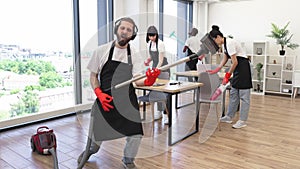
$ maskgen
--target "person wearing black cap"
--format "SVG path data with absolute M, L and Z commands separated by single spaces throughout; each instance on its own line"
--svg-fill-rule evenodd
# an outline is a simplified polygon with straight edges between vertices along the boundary
M 221 61 L 221 62 L 217 68 L 213 70 L 208 70 L 209 73 L 213 74 L 219 72 L 223 66 L 224 66 L 230 58 L 232 63 L 229 69 L 226 73 L 224 78 L 221 84 L 227 84 L 230 79 L 231 84 L 230 99 L 227 111 L 227 115 L 226 115 L 220 119 L 220 122 L 232 123 L 232 120 L 238 110 L 238 108 L 240 112 L 239 120 L 231 127 L 236 128 L 241 128 L 247 126 L 246 122 L 248 118 L 249 111 L 250 105 L 250 90 L 252 87 L 252 80 L 250 62 L 248 58 L 243 50 L 240 43 L 233 39 L 224 37 L 220 30 L 218 26 L 213 25 L 209 35 L 218 45 L 222 45 L 224 53 L 225 54 Z M 231 74 L 234 76 L 231 79 Z M 239 105 L 241 105 L 240 110 Z
M 148 57 L 145 62 L 144 61 L 145 66 L 149 66 L 151 61 L 152 61 L 152 68 L 158 68 L 167 65 L 168 63 L 167 59 L 165 55 L 166 54 L 165 50 L 165 46 L 162 40 L 159 39 L 158 32 L 156 27 L 152 25 L 153 26 L 149 26 L 147 30 L 146 40 L 148 52 Z M 166 113 L 164 111 L 162 103 L 158 102 L 157 105 L 158 113 L 157 111 L 154 115 L 154 119 L 157 120 L 162 118 L 162 114 L 165 114 L 164 119 L 164 123 L 167 124 L 168 120 Z M 168 73 L 170 77 L 170 69 L 169 69 L 162 71 L 164 72 L 168 72 Z M 167 97 L 165 96 L 161 95 L 163 96 L 161 97 Z
M 193 54 L 194 54 L 200 50 L 201 41 L 200 40 L 197 35 L 198 33 L 198 29 L 196 28 L 192 28 L 188 35 L 190 36 L 186 41 L 183 50 L 184 54 L 187 50 L 187 55 L 189 56 Z M 193 59 L 195 60 L 191 60 L 187 62 L 186 61 L 185 70 L 188 71 L 193 70 L 197 70 L 197 65 L 198 59 Z M 193 81 L 193 79 L 192 77 L 188 77 L 189 82 L 190 81 Z M 198 81 L 198 79 L 199 78 L 195 77 L 195 81 Z M 201 59 L 203 58 L 202 56 Z

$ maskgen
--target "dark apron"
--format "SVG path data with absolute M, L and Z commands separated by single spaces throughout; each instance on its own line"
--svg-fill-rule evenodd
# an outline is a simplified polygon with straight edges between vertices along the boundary
M 149 52 L 153 63 L 152 66 L 154 68 L 156 68 L 158 64 L 159 60 L 159 55 L 158 46 L 158 42 L 156 45 L 157 50 L 155 51 L 151 51 L 151 47 L 152 43 L 151 41 L 149 47 Z M 168 62 L 166 57 L 164 57 L 163 62 L 161 66 L 168 65 Z M 164 72 L 168 72 L 170 76 L 170 69 L 166 69 L 168 70 L 164 70 Z
M 130 48 L 129 43 L 127 48 L 128 58 L 128 64 L 117 61 L 113 61 L 112 59 L 114 48 L 114 41 L 110 50 L 108 61 L 105 63 L 100 75 L 101 89 L 106 93 L 112 96 L 114 100 L 110 103 L 115 107 L 108 112 L 104 111 L 100 102 L 97 98 L 92 109 L 95 113 L 94 124 L 93 122 L 95 141 L 101 141 L 115 139 L 120 138 L 126 136 L 130 136 L 139 134 L 143 135 L 143 131 L 142 127 L 141 120 L 137 98 L 135 91 L 135 89 L 132 84 L 122 87 L 118 89 L 110 88 L 116 85 L 128 80 L 132 78 L 132 65 L 130 53 Z
M 230 79 L 231 85 L 231 86 L 237 89 L 248 89 L 252 88 L 252 83 L 251 70 L 249 60 L 250 59 L 238 56 L 237 57 L 238 64 L 236 67 L 233 73 L 233 76 L 231 80 Z M 225 48 L 224 52 L 227 56 L 228 58 L 232 58 L 231 57 L 228 53 L 227 49 L 226 38 L 224 38 L 224 48 Z
M 198 58 L 196 58 L 191 60 L 187 62 L 186 61 L 187 68 L 186 66 L 186 71 L 193 70 L 197 70 L 197 66 L 196 66 L 198 62 Z M 196 54 L 194 53 L 188 48 L 187 56 L 188 55 L 189 56 L 193 54 Z

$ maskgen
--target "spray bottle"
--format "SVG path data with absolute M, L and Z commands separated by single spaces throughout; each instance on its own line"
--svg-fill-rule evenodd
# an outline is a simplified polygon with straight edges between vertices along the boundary
M 228 82 L 228 83 L 224 85 L 225 84 L 220 84 L 220 86 L 219 86 L 211 97 L 210 100 L 214 101 L 215 100 L 223 93 L 230 84 L 230 82 Z

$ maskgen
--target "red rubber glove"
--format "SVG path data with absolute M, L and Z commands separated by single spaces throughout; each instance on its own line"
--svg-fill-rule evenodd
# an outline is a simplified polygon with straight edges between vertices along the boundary
M 183 50 L 184 54 L 188 48 L 187 46 L 184 46 Z
M 222 84 L 224 85 L 228 83 L 231 76 L 231 73 L 227 72 L 226 71 L 225 77 L 223 79 Z
M 221 69 L 221 67 L 217 67 L 216 69 L 212 70 L 208 70 L 206 71 L 210 74 L 213 74 L 218 73 Z
M 202 60 L 205 56 L 205 54 L 204 54 L 200 56 L 199 55 L 198 60 L 202 61 Z
M 111 105 L 110 104 L 110 103 L 113 99 L 113 97 L 105 93 L 103 93 L 101 89 L 99 88 L 101 87 L 98 87 L 94 89 L 94 91 L 97 97 L 102 105 L 102 107 L 104 110 L 105 111 L 110 111 L 108 110 L 115 108 Z
M 144 85 L 147 86 L 152 86 L 155 82 L 160 73 L 160 70 L 156 68 L 152 69 L 149 68 L 146 73 L 146 77 L 147 77 L 144 81 Z
M 150 63 L 152 59 L 151 58 L 147 58 L 144 62 L 145 67 L 146 66 L 149 66 L 149 62 Z

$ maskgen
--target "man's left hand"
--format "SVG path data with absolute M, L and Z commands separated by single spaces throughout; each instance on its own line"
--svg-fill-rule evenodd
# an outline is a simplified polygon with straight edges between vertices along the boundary
M 147 77 L 144 81 L 144 85 L 147 86 L 152 86 L 155 82 L 160 73 L 160 70 L 156 68 L 153 69 L 149 68 L 146 73 L 146 77 Z

